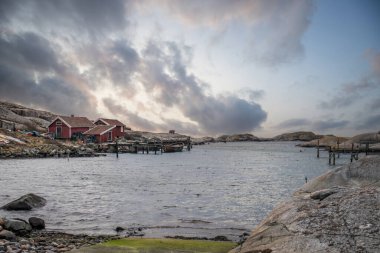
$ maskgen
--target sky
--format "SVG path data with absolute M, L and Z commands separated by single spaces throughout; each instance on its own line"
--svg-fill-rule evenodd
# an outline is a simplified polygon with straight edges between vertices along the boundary
M 164 132 L 174 129 L 178 132 L 195 136 L 216 136 L 224 134 L 250 133 L 262 137 L 271 137 L 285 132 L 310 131 L 320 134 L 334 134 L 342 136 L 352 136 L 358 133 L 380 131 L 380 0 L 321 0 L 317 1 L 283 0 L 193 0 L 189 1 L 171 0 L 71 0 L 61 1 L 39 0 L 0 0 L 0 99 L 64 115 L 86 116 L 91 119 L 102 117 L 119 119 L 134 130 Z

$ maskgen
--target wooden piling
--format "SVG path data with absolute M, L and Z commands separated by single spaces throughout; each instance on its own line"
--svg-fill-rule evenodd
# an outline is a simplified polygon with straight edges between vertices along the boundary
M 320 156 L 319 142 L 319 138 L 317 141 L 317 158 L 321 157 Z
M 116 151 L 116 158 L 119 158 L 119 152 L 118 145 L 118 141 L 116 138 L 116 143 L 115 147 Z
M 331 145 L 329 148 L 329 165 L 331 165 L 331 157 L 332 159 L 331 152 Z
M 333 154 L 333 165 L 335 165 L 336 155 L 334 151 Z
M 339 137 L 337 139 L 337 152 L 338 150 L 337 158 L 340 158 L 340 154 L 339 147 L 340 144 Z

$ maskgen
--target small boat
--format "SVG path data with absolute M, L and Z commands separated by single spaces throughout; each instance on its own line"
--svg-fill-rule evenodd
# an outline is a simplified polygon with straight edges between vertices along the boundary
M 168 144 L 170 145 L 165 145 L 163 146 L 163 150 L 165 153 L 176 152 L 182 152 L 184 145 L 182 144 Z

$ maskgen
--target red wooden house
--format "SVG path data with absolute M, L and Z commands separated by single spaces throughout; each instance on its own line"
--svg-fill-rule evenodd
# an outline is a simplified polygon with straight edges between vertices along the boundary
M 116 140 L 120 135 L 120 131 L 118 130 L 116 125 L 96 125 L 96 126 L 83 133 L 86 137 L 89 137 L 93 139 L 91 141 L 98 143 L 108 142 L 112 142 Z
M 95 125 L 111 126 L 115 126 L 115 130 L 113 130 L 114 136 L 117 137 L 123 137 L 125 134 L 125 130 L 131 130 L 131 128 L 127 127 L 121 122 L 120 121 L 115 119 L 110 119 L 100 118 L 95 121 Z
M 76 136 L 80 136 L 82 134 L 86 131 L 95 126 L 88 118 L 84 117 L 76 117 L 72 116 L 58 116 L 52 121 L 48 127 L 48 132 L 52 134 L 55 138 L 64 139 L 69 139 Z

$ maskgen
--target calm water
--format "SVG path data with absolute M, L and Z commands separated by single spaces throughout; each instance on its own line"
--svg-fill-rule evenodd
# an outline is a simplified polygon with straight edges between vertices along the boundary
M 143 226 L 149 228 L 144 232 L 151 236 L 175 235 L 196 236 L 207 236 L 226 235 L 233 239 L 245 230 L 249 230 L 259 223 L 277 203 L 290 197 L 293 191 L 303 185 L 305 175 L 310 179 L 328 170 L 327 158 L 316 159 L 316 149 L 301 149 L 294 146 L 295 142 L 267 143 L 225 143 L 197 146 L 190 152 L 175 153 L 159 155 L 121 154 L 117 160 L 114 155 L 95 158 L 48 159 L 0 160 L 0 206 L 24 194 L 31 192 L 47 198 L 48 203 L 45 207 L 28 212 L 8 212 L 0 209 L 0 216 L 13 217 L 24 217 L 37 216 L 46 220 L 47 228 L 76 233 L 100 233 L 113 234 L 116 226 L 132 227 Z M 337 160 L 341 163 L 350 160 L 346 158 Z

